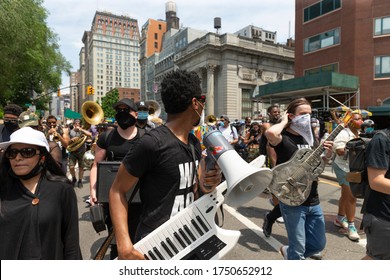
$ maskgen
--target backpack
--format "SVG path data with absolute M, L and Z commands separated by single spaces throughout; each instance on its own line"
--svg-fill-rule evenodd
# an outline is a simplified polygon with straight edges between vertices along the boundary
M 356 138 L 351 140 L 346 143 L 346 149 L 348 153 L 349 159 L 349 165 L 350 171 L 346 175 L 346 179 L 350 184 L 351 191 L 355 198 L 364 198 L 364 199 L 368 196 L 370 188 L 369 187 L 367 171 L 366 162 L 366 149 L 371 139 L 371 138 L 362 138 Z M 390 130 L 379 130 L 374 133 L 380 133 L 390 137 Z

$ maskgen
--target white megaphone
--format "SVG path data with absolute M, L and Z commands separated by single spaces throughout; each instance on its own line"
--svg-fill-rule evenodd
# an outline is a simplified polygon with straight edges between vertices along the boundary
M 203 143 L 207 151 L 206 164 L 207 168 L 210 168 L 210 157 L 215 160 L 221 169 L 225 177 L 227 184 L 227 192 L 225 196 L 225 202 L 232 207 L 240 206 L 248 202 L 263 192 L 270 183 L 273 177 L 271 169 L 267 168 L 259 168 L 264 164 L 265 158 L 264 156 L 260 157 L 261 162 L 254 164 L 259 167 L 255 167 L 243 160 L 230 144 L 229 144 L 220 131 L 216 130 L 206 133 L 203 137 Z M 211 161 L 213 166 L 214 162 Z

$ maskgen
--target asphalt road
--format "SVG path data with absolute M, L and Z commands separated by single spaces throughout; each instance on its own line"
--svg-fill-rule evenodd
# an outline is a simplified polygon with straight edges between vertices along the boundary
M 287 235 L 283 223 L 275 223 L 271 237 L 267 238 L 263 235 L 261 227 L 263 222 L 263 214 L 273 208 L 268 201 L 269 195 L 264 193 L 236 209 L 225 205 L 224 208 L 224 220 L 223 229 L 240 230 L 241 234 L 237 245 L 223 258 L 229 260 L 281 260 L 282 258 L 278 251 L 281 246 L 287 244 Z M 340 189 L 335 181 L 327 179 L 321 178 L 319 185 L 319 189 L 322 208 L 325 216 L 327 244 L 325 249 L 322 253 L 325 260 L 360 260 L 365 254 L 365 237 L 364 233 L 360 232 L 361 238 L 360 242 L 353 242 L 348 239 L 343 231 L 333 225 L 337 212 Z M 93 259 L 98 249 L 103 242 L 107 235 L 107 231 L 97 234 L 94 230 L 90 221 L 89 207 L 85 200 L 89 194 L 89 180 L 88 173 L 86 171 L 84 187 L 81 189 L 75 188 L 78 200 L 80 223 L 80 244 L 84 260 Z M 362 200 L 358 200 L 356 212 L 356 226 L 359 227 L 362 215 L 360 213 Z M 108 259 L 107 254 L 105 259 Z

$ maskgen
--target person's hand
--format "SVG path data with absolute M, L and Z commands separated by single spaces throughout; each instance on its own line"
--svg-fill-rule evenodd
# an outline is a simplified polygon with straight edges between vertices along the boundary
M 333 155 L 333 146 L 334 142 L 332 141 L 326 141 L 323 143 L 325 150 L 325 155 L 327 159 L 330 159 Z
M 209 193 L 215 189 L 221 182 L 222 178 L 222 171 L 220 167 L 216 164 L 215 164 L 214 168 L 207 171 L 205 171 L 203 179 L 203 184 L 201 184 L 200 188 L 203 193 Z
M 288 123 L 288 118 L 289 112 L 288 114 L 286 109 L 281 115 L 280 118 L 281 122 Z
M 133 247 L 131 248 L 133 249 L 123 251 L 123 252 L 118 251 L 118 260 L 145 260 L 145 259 L 144 255 Z

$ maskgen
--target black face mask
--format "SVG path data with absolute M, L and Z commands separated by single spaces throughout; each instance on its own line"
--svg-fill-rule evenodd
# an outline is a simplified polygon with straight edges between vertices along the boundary
M 115 118 L 120 128 L 124 129 L 124 130 L 132 126 L 136 123 L 136 118 L 132 115 L 125 111 L 119 111 L 115 116 Z
M 23 180 L 27 180 L 32 178 L 41 173 L 43 169 L 43 165 L 42 165 L 39 160 L 38 162 L 34 168 L 28 174 L 24 175 L 16 175 L 12 169 L 11 167 L 9 171 L 10 176 L 14 178 L 18 178 Z
M 18 122 L 8 121 L 4 121 L 4 125 L 6 128 L 8 130 L 12 132 L 16 131 L 19 127 L 19 126 Z

